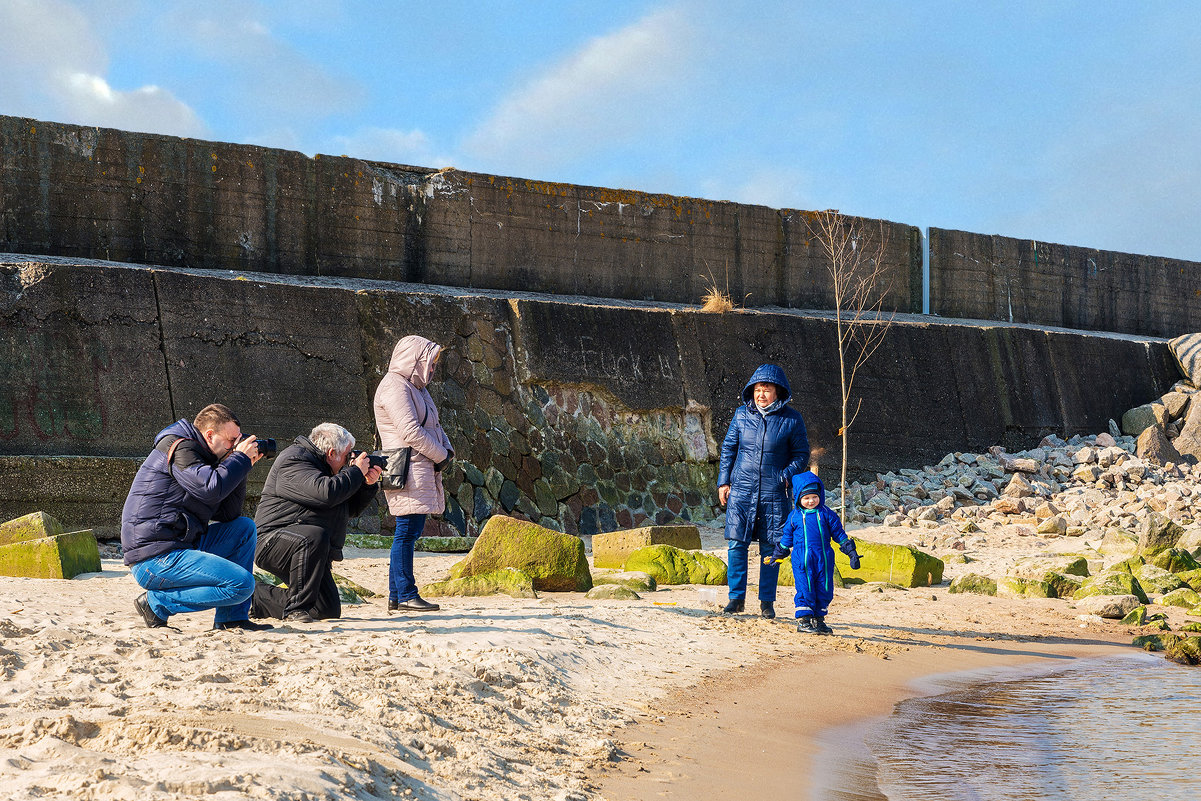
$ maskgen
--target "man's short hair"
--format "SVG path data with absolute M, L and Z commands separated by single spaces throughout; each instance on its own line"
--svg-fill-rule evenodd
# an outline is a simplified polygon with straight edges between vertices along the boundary
M 311 431 L 309 438 L 320 451 L 325 452 L 332 450 L 339 454 L 351 447 L 355 443 L 355 439 L 351 433 L 342 426 L 332 423 L 321 423 Z
M 219 403 L 214 403 L 203 408 L 197 415 L 193 423 L 196 429 L 202 432 L 211 429 L 215 430 L 231 422 L 240 426 L 240 422 L 229 407 Z

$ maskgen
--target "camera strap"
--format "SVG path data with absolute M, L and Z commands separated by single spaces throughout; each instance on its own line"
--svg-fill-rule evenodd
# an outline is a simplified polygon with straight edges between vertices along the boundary
M 186 438 L 179 437 L 172 443 L 166 453 L 166 457 L 168 469 L 168 474 L 173 477 L 173 460 L 176 450 L 180 444 Z

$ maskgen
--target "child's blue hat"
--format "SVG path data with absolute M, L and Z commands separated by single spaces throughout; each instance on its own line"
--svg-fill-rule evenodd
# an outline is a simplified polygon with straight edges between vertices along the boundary
M 793 476 L 792 485 L 794 505 L 799 505 L 800 498 L 807 494 L 818 494 L 821 504 L 825 504 L 825 492 L 824 485 L 816 473 L 810 471 Z

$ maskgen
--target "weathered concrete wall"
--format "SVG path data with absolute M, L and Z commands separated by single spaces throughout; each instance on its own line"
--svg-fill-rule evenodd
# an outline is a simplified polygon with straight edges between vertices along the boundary
M 0 351 L 6 355 L 0 381 L 0 485 L 0 518 L 44 509 L 70 525 L 104 529 L 120 507 L 114 487 L 131 479 L 130 459 L 121 460 L 120 479 L 88 485 L 59 478 L 88 469 L 88 461 L 30 459 L 26 455 L 137 457 L 147 453 L 153 432 L 215 400 L 238 410 L 247 431 L 288 441 L 325 419 L 345 424 L 364 445 L 372 441 L 371 399 L 396 339 L 413 332 L 432 337 L 448 348 L 434 392 L 459 460 L 446 476 L 449 524 L 473 533 L 491 512 L 503 510 L 579 533 L 713 516 L 716 451 L 749 372 L 767 360 L 785 367 L 815 447 L 831 449 L 823 464 L 836 465 L 838 405 L 835 326 L 829 316 L 778 310 L 711 315 L 680 306 L 635 304 L 366 281 L 144 268 L 78 260 L 0 258 Z M 853 465 L 880 470 L 925 463 L 953 450 L 979 450 L 996 443 L 1031 444 L 1046 433 L 1097 432 L 1130 407 L 1162 394 L 1177 377 L 1164 341 L 1044 330 L 1018 325 L 970 325 L 903 316 L 855 384 L 864 402 L 850 439 Z M 60 499 L 36 494 L 36 487 L 63 487 Z M 91 496 L 98 500 L 91 518 L 80 518 Z M 267 473 L 261 466 L 253 473 L 256 487 Z
M 1091 330 L 1171 337 L 1201 330 L 1201 263 L 932 228 L 929 232 L 931 311 L 946 317 L 1010 321 Z
M 825 262 L 808 228 L 808 212 L 600 188 L 549 183 L 326 156 L 312 158 L 290 151 L 0 117 L 0 252 L 51 255 L 181 267 L 381 279 L 455 286 L 698 304 L 711 280 L 746 306 L 832 308 Z M 918 229 L 897 223 L 851 218 L 869 239 L 883 237 L 889 309 L 921 311 L 921 247 Z

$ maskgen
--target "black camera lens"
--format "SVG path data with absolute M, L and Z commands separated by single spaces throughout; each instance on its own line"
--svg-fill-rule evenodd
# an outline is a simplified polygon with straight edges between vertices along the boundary
M 277 452 L 277 444 L 275 439 L 271 438 L 256 438 L 256 444 L 261 455 L 266 458 L 270 458 L 275 456 Z

